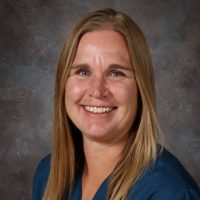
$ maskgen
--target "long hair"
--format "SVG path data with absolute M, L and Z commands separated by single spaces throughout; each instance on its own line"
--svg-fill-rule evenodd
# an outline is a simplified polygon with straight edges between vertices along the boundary
M 65 87 L 67 79 L 69 75 L 69 71 L 74 59 L 80 39 L 85 33 L 100 29 L 110 29 L 118 32 L 123 35 L 127 43 L 133 69 L 139 92 L 138 99 L 139 101 L 136 119 L 132 127 L 132 133 L 128 142 L 122 153 L 122 157 L 115 167 L 109 179 L 109 183 L 107 195 L 107 199 L 112 200 L 117 200 L 126 199 L 130 187 L 134 187 L 134 185 L 142 173 L 156 157 L 157 153 L 157 141 L 159 130 L 156 113 L 154 78 L 150 51 L 143 33 L 134 21 L 128 16 L 121 12 L 117 12 L 112 9 L 105 9 L 90 13 L 78 22 L 66 39 L 60 54 L 57 70 L 55 89 L 55 104 L 54 117 L 53 144 L 50 173 L 46 189 L 44 196 L 44 200 L 61 200 L 65 195 L 69 195 L 73 188 L 75 176 L 83 165 L 84 159 L 81 133 L 70 120 L 66 113 L 65 102 Z

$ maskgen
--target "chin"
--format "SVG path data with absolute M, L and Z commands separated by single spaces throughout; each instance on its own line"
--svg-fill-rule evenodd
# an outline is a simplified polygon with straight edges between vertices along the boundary
M 94 132 L 92 133 L 83 134 L 83 138 L 86 139 L 90 139 L 88 140 L 99 142 L 104 142 L 112 140 L 111 139 L 110 135 L 107 133 L 102 133 L 102 132 L 98 134 L 96 131 L 94 135 Z

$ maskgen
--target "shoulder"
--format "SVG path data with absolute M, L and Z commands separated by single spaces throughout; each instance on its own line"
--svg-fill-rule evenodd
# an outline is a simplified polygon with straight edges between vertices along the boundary
M 37 167 L 35 172 L 33 185 L 32 194 L 32 200 L 38 200 L 42 199 L 46 186 L 48 180 L 50 169 L 51 155 L 48 155 L 42 159 L 39 163 Z
M 156 161 L 155 164 L 150 167 L 148 173 L 156 176 L 161 179 L 165 182 L 171 185 L 171 184 L 174 185 L 174 184 L 184 187 L 195 187 L 197 186 L 195 182 L 191 176 L 183 166 L 179 160 L 173 155 L 171 153 L 164 149 L 158 156 Z
M 157 157 L 155 163 L 151 164 L 147 170 L 143 174 L 130 191 L 130 196 L 135 196 L 135 199 L 148 199 L 157 200 L 161 199 L 163 200 L 167 199 L 186 200 L 196 200 L 200 199 L 200 191 L 197 185 L 193 179 L 180 162 L 171 153 L 164 149 Z

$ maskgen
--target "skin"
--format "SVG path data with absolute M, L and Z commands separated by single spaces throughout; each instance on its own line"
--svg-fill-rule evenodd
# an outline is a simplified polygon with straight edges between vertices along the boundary
M 132 68 L 129 54 L 126 43 L 122 35 L 112 30 L 99 30 L 87 33 L 81 38 L 72 67 L 71 68 L 69 77 L 66 83 L 65 106 L 68 115 L 81 132 L 83 137 L 84 152 L 86 160 L 82 182 L 82 199 L 91 199 L 102 182 L 111 172 L 119 159 L 119 156 L 126 144 L 131 127 L 135 119 L 138 105 L 137 98 L 138 92 L 136 82 Z M 106 107 L 112 111 L 103 113 L 92 113 L 87 110 L 85 106 Z
M 65 99 L 67 112 L 69 116 L 75 124 L 81 131 L 83 133 L 83 137 L 92 140 L 108 142 L 112 141 L 113 142 L 120 140 L 122 137 L 126 136 L 135 118 L 137 107 L 137 87 L 131 65 L 129 54 L 126 43 L 121 35 L 114 31 L 110 31 L 103 30 L 101 31 L 96 31 L 85 34 L 80 41 L 70 74 L 66 86 L 66 94 Z M 100 106 L 114 108 L 114 110 L 110 112 L 101 114 L 87 112 L 84 106 Z

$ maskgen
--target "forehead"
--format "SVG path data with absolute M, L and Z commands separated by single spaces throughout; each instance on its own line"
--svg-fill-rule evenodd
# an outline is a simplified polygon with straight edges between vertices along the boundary
M 74 62 L 79 61 L 85 58 L 89 59 L 90 61 L 92 58 L 96 58 L 99 56 L 105 59 L 118 59 L 116 60 L 122 59 L 128 61 L 126 62 L 130 62 L 130 57 L 126 41 L 123 36 L 119 32 L 112 30 L 96 30 L 94 31 L 88 32 L 82 36 L 79 43 L 77 48 L 75 57 Z
M 79 46 L 82 45 L 84 45 L 90 43 L 98 43 L 103 45 L 101 46 L 109 45 L 107 44 L 112 44 L 112 45 L 117 47 L 121 46 L 122 47 L 127 48 L 127 43 L 125 37 L 120 33 L 112 29 L 107 29 L 109 30 L 103 29 L 99 29 L 101 30 L 96 30 L 89 32 L 85 33 L 81 38 L 79 42 Z

